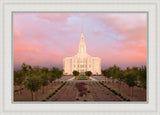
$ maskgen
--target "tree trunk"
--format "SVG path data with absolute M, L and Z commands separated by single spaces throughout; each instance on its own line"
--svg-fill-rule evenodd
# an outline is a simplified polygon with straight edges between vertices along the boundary
M 133 95 L 133 87 L 131 87 L 131 98 Z
M 33 102 L 33 92 L 31 90 L 31 94 L 32 100 Z
M 112 78 L 112 83 L 114 87 L 114 80 Z
M 37 92 L 35 92 L 35 102 L 37 99 Z
M 47 94 L 48 86 L 47 84 L 46 88 L 45 92 L 46 91 Z
M 42 86 L 42 92 L 44 95 L 44 86 Z
M 20 86 L 20 89 L 19 90 L 21 96 L 21 84 Z
M 120 80 L 119 85 L 119 91 L 120 93 L 121 82 Z

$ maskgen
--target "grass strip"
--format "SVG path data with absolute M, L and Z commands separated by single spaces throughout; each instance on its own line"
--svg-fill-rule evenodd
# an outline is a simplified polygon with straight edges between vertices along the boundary
M 52 96 L 56 94 L 66 83 L 65 81 L 60 87 L 59 87 L 52 93 L 47 97 L 46 98 L 45 100 L 41 100 L 44 101 L 49 100 Z
M 108 89 L 116 95 L 117 95 L 122 99 L 125 101 L 130 101 L 130 99 L 128 99 L 122 96 L 121 93 L 118 93 L 114 90 L 110 88 L 106 85 L 105 85 L 101 82 L 98 83 L 100 84 L 104 87 Z

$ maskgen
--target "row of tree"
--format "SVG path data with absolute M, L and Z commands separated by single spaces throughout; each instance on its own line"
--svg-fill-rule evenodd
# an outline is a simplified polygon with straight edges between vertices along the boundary
M 109 78 L 113 80 L 111 81 L 117 80 L 119 83 L 119 90 L 120 92 L 121 82 L 125 82 L 131 89 L 131 97 L 133 94 L 133 87 L 137 85 L 138 86 L 145 88 L 146 88 L 146 66 L 136 67 L 129 68 L 128 66 L 125 70 L 123 70 L 119 67 L 115 65 L 112 67 L 107 68 L 109 69 L 102 70 L 102 74 L 107 78 Z
M 42 93 L 44 93 L 44 87 L 46 86 L 53 81 L 60 78 L 62 75 L 62 71 L 57 68 L 53 67 L 50 71 L 49 69 L 45 67 L 41 68 L 38 66 L 33 67 L 29 65 L 27 65 L 24 63 L 23 63 L 20 70 L 16 71 L 14 71 L 14 84 L 19 86 L 20 88 L 20 95 L 21 93 L 22 86 L 23 86 L 27 89 L 31 91 L 32 101 L 33 99 L 33 92 L 35 92 L 42 88 Z
M 80 73 L 77 71 L 75 70 L 72 72 L 74 76 L 79 76 Z M 85 74 L 87 76 L 91 76 L 92 74 L 92 72 L 90 71 L 86 71 Z

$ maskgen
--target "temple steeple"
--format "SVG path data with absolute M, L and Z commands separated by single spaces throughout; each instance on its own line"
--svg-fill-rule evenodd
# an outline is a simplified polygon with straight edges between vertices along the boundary
M 83 30 L 83 24 L 82 22 L 82 26 L 81 35 L 81 39 L 84 39 Z
M 94 74 L 92 75 L 98 75 L 96 74 L 100 75 L 101 73 L 101 59 L 97 57 L 93 57 L 88 54 L 87 54 L 85 41 L 83 31 L 83 22 L 79 29 L 80 31 L 79 35 L 81 35 L 79 39 L 81 40 L 79 42 L 78 53 L 72 57 L 68 57 L 64 58 L 63 63 L 63 70 L 64 68 L 63 74 L 66 75 L 73 75 L 73 71 L 75 70 L 79 72 L 82 75 L 84 75 L 86 71 L 90 71 Z
M 84 40 L 83 29 L 83 23 L 82 23 L 81 36 L 81 40 L 80 40 L 78 53 L 84 54 L 85 52 L 86 54 L 86 45 Z

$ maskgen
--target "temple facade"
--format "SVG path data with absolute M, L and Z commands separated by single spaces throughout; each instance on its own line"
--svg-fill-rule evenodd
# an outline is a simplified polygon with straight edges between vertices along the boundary
M 93 75 L 100 75 L 101 73 L 101 59 L 98 57 L 93 57 L 87 54 L 86 45 L 84 40 L 83 29 L 82 30 L 81 37 L 78 49 L 78 52 L 75 56 L 71 57 L 67 57 L 63 59 L 63 70 L 64 68 L 63 74 L 66 75 L 73 75 L 73 71 L 75 70 L 80 72 L 80 74 L 84 74 L 87 71 L 91 71 Z

